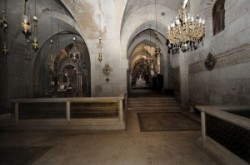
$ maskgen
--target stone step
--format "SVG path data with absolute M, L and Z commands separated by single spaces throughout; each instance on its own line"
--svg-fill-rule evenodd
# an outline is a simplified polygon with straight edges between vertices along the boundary
M 131 111 L 181 111 L 180 107 L 176 101 L 174 97 L 130 97 L 128 100 L 128 110 Z
M 175 99 L 171 97 L 136 97 L 134 98 L 130 98 L 127 100 L 132 101 L 136 101 L 151 100 L 157 100 L 162 101 L 160 100 L 169 101 L 175 101 Z
M 174 106 L 178 107 L 180 106 L 176 103 L 166 104 L 154 104 L 147 103 L 143 104 L 128 104 L 128 107 L 163 107 Z
M 176 106 L 172 106 L 167 107 L 128 107 L 128 111 L 181 111 L 180 107 Z
M 135 103 L 176 103 L 176 101 L 166 101 L 162 100 L 164 101 L 154 100 L 143 100 L 139 101 L 129 101 L 127 102 L 132 104 Z

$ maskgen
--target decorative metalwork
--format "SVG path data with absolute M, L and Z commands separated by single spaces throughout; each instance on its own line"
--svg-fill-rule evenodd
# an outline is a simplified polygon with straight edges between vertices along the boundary
M 208 71 L 209 69 L 209 71 L 213 69 L 216 63 L 216 60 L 214 56 L 210 53 L 209 53 L 204 63 L 205 66 Z
M 75 63 L 79 60 L 80 56 L 80 52 L 77 47 L 76 38 L 77 37 L 73 37 L 73 43 L 74 47 L 73 50 L 69 55 L 70 59 Z
M 103 69 L 103 73 L 107 76 L 109 76 L 112 70 L 112 69 L 109 64 L 106 64 Z
M 177 16 L 175 21 L 169 26 L 168 27 L 168 33 L 167 31 L 168 36 L 169 44 L 168 42 L 168 47 L 172 53 L 172 54 L 176 53 L 180 52 L 175 50 L 182 50 L 183 52 L 191 50 L 195 50 L 199 45 L 199 44 L 203 39 L 205 35 L 205 20 L 200 18 L 201 17 L 197 16 L 196 19 L 188 13 L 187 14 L 186 5 L 188 1 L 189 0 L 185 0 L 183 4 L 183 5 L 179 11 L 179 15 Z

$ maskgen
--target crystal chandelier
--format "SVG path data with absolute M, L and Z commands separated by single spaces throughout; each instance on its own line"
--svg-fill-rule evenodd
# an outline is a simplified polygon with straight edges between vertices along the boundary
M 199 45 L 199 43 L 203 41 L 203 39 L 205 36 L 205 20 L 200 18 L 198 15 L 195 20 L 194 17 L 190 15 L 190 13 L 187 14 L 186 5 L 188 1 L 189 0 L 185 0 L 183 4 L 183 5 L 179 11 L 179 15 L 176 18 L 175 22 L 174 22 L 169 26 L 168 27 L 168 33 L 167 31 L 169 41 L 168 46 L 169 50 L 174 54 L 179 52 L 179 48 L 183 52 L 191 50 L 196 50 Z
M 31 26 L 28 13 L 27 10 L 26 6 L 27 7 L 28 0 L 24 0 L 24 10 L 22 24 L 21 22 L 22 27 L 22 31 L 24 34 L 26 38 L 30 35 L 31 35 Z

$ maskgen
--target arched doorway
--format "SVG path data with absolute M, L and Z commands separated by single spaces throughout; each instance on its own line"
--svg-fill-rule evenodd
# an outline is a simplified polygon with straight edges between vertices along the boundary
M 80 36 L 77 36 L 76 46 L 79 52 L 79 58 L 77 61 L 73 61 L 70 57 L 70 53 L 75 49 L 74 44 L 72 38 L 73 34 L 66 34 L 61 37 L 62 42 L 60 43 L 61 47 L 51 56 L 48 42 L 42 47 L 35 61 L 34 76 L 34 96 L 37 97 L 82 97 L 91 96 L 91 87 L 90 82 L 91 78 L 90 71 L 90 59 L 88 50 L 86 44 Z

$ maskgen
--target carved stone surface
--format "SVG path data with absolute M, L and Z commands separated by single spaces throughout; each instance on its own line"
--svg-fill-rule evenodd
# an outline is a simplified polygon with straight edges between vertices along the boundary
M 216 64 L 215 69 L 234 65 L 247 62 L 248 61 L 250 61 L 250 53 L 249 55 L 250 48 L 250 44 L 245 44 L 240 46 L 215 55 L 214 56 L 216 59 Z M 189 73 L 196 73 L 206 71 L 206 69 L 203 63 L 205 62 L 203 61 L 199 61 L 189 65 Z
M 104 70 L 102 70 L 105 75 L 108 76 L 110 75 L 110 73 L 112 70 L 109 64 L 106 64 L 103 69 Z
M 205 60 L 204 64 L 207 69 L 208 70 L 212 70 L 214 67 L 216 63 L 216 60 L 213 55 L 209 53 L 206 60 Z

